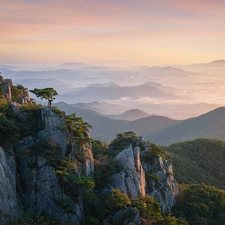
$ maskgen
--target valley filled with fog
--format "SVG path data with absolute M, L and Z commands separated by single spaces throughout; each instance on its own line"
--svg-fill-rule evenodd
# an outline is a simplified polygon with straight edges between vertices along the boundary
M 197 116 L 223 105 L 225 101 L 224 90 L 224 85 L 225 78 L 224 74 L 225 60 L 218 60 L 207 64 L 198 64 L 186 66 L 131 66 L 125 67 L 107 66 L 97 66 L 81 63 L 67 63 L 47 69 L 23 70 L 19 67 L 1 66 L 1 71 L 4 76 L 13 79 L 14 84 L 21 84 L 29 89 L 36 88 L 53 87 L 59 94 L 54 102 L 64 102 L 80 108 L 92 110 L 100 114 L 112 116 L 117 115 L 117 119 L 127 119 L 117 114 L 121 114 L 128 110 L 135 109 L 141 110 L 135 114 L 146 113 L 145 115 L 161 115 L 176 119 L 185 119 Z M 137 115 L 137 119 L 143 116 Z

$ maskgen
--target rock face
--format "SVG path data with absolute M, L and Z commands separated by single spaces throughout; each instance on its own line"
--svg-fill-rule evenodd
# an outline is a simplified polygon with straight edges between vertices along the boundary
M 172 164 L 169 160 L 164 160 L 160 155 L 159 157 L 153 158 L 151 162 L 149 163 L 143 163 L 143 167 L 145 172 L 146 172 L 147 176 L 151 174 L 156 176 L 151 176 L 152 178 L 148 179 L 146 187 L 146 193 L 158 199 L 158 201 L 160 204 L 162 211 L 163 212 L 167 212 L 172 210 L 170 209 L 174 206 L 176 198 L 178 194 L 178 188 L 176 182 L 173 175 Z
M 16 159 L 8 154 L 6 155 L 2 148 L 0 148 L 0 214 L 1 212 L 0 223 L 6 221 L 10 218 L 14 218 L 26 208 L 30 208 L 35 212 L 37 211 L 44 212 L 52 218 L 56 219 L 62 222 L 73 222 L 70 224 L 80 224 L 84 217 L 84 209 L 83 200 L 78 187 L 77 194 L 71 200 L 71 196 L 66 195 L 57 177 L 56 170 L 54 167 L 50 166 L 47 159 L 38 144 L 43 142 L 48 144 L 50 146 L 57 146 L 61 151 L 61 157 L 67 156 L 71 159 L 71 163 L 75 169 L 73 174 L 77 177 L 82 176 L 88 176 L 94 172 L 94 162 L 92 152 L 91 144 L 85 144 L 81 150 L 86 153 L 88 157 L 84 157 L 80 162 L 76 157 L 78 149 L 77 150 L 75 144 L 72 149 L 68 149 L 68 143 L 70 140 L 67 133 L 60 127 L 65 127 L 65 123 L 63 117 L 57 114 L 50 109 L 43 107 L 37 113 L 38 119 L 34 121 L 40 129 L 35 135 L 31 135 L 24 138 L 15 146 L 16 151 L 20 151 L 20 158 Z M 22 122 L 26 120 L 27 114 L 19 111 L 17 104 L 13 104 L 12 107 L 14 111 Z
M 9 101 L 13 100 L 12 99 L 12 93 L 13 83 L 11 79 L 4 79 L 1 75 L 0 78 L 0 86 L 3 88 L 4 92 L 4 98 Z M 17 98 L 18 102 L 18 103 L 23 104 L 28 103 L 32 103 L 32 101 L 29 96 L 29 91 L 26 87 L 24 90 L 21 90 L 20 97 L 18 100 Z
M 139 212 L 137 209 L 130 207 L 125 208 L 127 209 L 122 209 L 115 213 L 110 220 L 106 220 L 104 221 L 104 225 L 119 225 L 117 224 L 126 225 L 141 225 L 141 220 Z
M 94 160 L 92 151 L 92 147 L 91 143 L 86 143 L 81 150 L 85 155 L 85 160 L 83 160 L 83 167 L 82 165 L 83 171 L 83 175 L 86 176 L 93 176 L 94 166 Z M 88 131 L 86 131 L 85 134 L 86 137 L 90 138 L 90 132 Z
M 4 92 L 4 96 L 6 100 L 11 100 L 12 97 L 11 92 L 11 91 L 13 84 L 11 79 L 6 79 L 5 81 L 5 79 L 1 77 L 0 82 L 0 86 L 3 88 Z
M 79 185 L 73 185 L 73 181 L 84 176 L 92 177 L 94 173 L 94 161 L 92 151 L 92 147 L 90 143 L 80 144 L 75 142 L 66 124 L 65 117 L 52 108 L 41 107 L 34 110 L 22 111 L 16 103 L 11 103 L 10 105 L 14 112 L 18 123 L 23 124 L 26 128 L 22 129 L 25 134 L 22 139 L 11 147 L 0 148 L 0 225 L 13 218 L 17 218 L 19 214 L 28 208 L 36 212 L 44 212 L 52 218 L 72 225 L 80 224 L 85 218 L 85 202 Z M 178 193 L 178 189 L 173 174 L 172 165 L 170 161 L 164 159 L 160 156 L 149 157 L 147 161 L 141 158 L 151 150 L 147 144 L 143 139 L 139 139 L 139 143 L 132 146 L 137 146 L 141 143 L 144 148 L 141 152 L 139 147 L 134 147 L 130 146 L 117 154 L 114 159 L 123 167 L 123 169 L 110 175 L 110 180 L 104 188 L 98 190 L 98 194 L 105 198 L 99 199 L 104 207 L 104 199 L 111 195 L 114 188 L 118 189 L 123 193 L 127 194 L 130 199 L 135 199 L 148 194 L 158 199 L 163 212 L 171 211 Z M 143 222 L 137 209 L 128 206 L 125 208 L 119 208 L 107 214 L 107 218 L 103 221 L 105 225 L 113 224 L 134 225 L 139 225 Z M 89 131 L 82 131 L 85 138 L 90 138 Z M 62 167 L 69 164 L 68 170 L 60 170 L 58 164 Z M 59 179 L 69 179 L 67 183 Z M 67 173 L 71 176 L 59 176 Z M 55 160 L 53 164 L 51 160 Z
M 21 105 L 22 104 L 32 103 L 32 101 L 29 96 L 29 91 L 26 87 L 21 97 L 18 101 Z
M 12 156 L 7 157 L 3 149 L 0 146 L 0 204 L 0 222 L 5 222 L 9 218 L 15 218 L 18 216 L 19 206 L 17 199 L 16 184 L 16 170 L 15 163 Z
M 62 151 L 62 157 L 64 157 L 66 153 L 67 147 L 68 137 L 65 131 L 64 131 L 59 128 L 65 127 L 64 117 L 58 116 L 58 115 L 50 109 L 45 107 L 42 107 L 41 110 L 41 120 L 45 128 L 38 132 L 38 139 L 54 144 L 58 145 L 61 147 Z
M 133 152 L 132 146 L 128 149 L 126 149 L 119 153 L 115 158 L 115 160 L 119 162 L 120 164 L 124 166 L 124 171 L 123 171 L 119 173 L 113 174 L 111 183 L 112 187 L 119 189 L 122 192 L 126 194 L 132 199 L 134 199 L 140 197 L 141 195 L 145 195 L 145 174 L 140 161 L 140 148 L 136 147 Z

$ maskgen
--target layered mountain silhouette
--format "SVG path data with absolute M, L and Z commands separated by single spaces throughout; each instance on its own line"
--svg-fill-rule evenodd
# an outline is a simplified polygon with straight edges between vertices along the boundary
M 106 115 L 111 114 L 119 114 L 123 113 L 128 110 L 130 109 L 130 107 L 123 105 L 109 103 L 105 102 L 101 102 L 95 101 L 96 102 L 84 103 L 80 103 L 70 104 L 72 107 L 86 109 L 94 111 L 98 113 Z
M 127 111 L 126 111 L 123 113 L 116 115 L 107 115 L 108 118 L 120 120 L 126 120 L 131 121 L 147 117 L 151 116 L 149 114 L 141 110 L 137 109 L 132 109 Z
M 93 138 L 99 139 L 103 141 L 109 141 L 115 137 L 117 132 L 118 133 L 129 131 L 133 131 L 139 135 L 144 135 L 150 132 L 153 132 L 167 127 L 176 124 L 180 122 L 179 120 L 174 120 L 166 117 L 160 116 L 151 116 L 132 121 L 119 120 L 107 118 L 107 117 L 96 112 L 90 110 L 73 107 L 70 105 L 63 102 L 58 102 L 60 103 L 52 104 L 69 114 L 74 113 L 78 116 L 82 116 L 83 120 L 88 122 L 94 127 L 91 130 L 91 134 Z
M 165 87 L 159 84 L 152 82 L 148 82 L 140 85 L 130 86 L 121 86 L 113 82 L 109 82 L 111 83 L 99 84 L 93 84 L 83 88 L 79 90 L 77 90 L 67 93 L 67 101 L 80 102 L 103 101 L 107 100 L 128 99 L 138 99 L 143 97 L 147 97 L 151 96 L 151 98 L 175 98 L 175 88 Z M 65 98 L 64 94 L 57 99 L 65 99 Z M 68 95 L 70 96 L 68 100 Z
M 207 113 L 197 117 L 179 123 L 156 132 L 149 133 L 146 138 L 151 140 L 151 141 L 161 145 L 169 145 L 173 143 L 196 139 L 197 138 L 210 138 L 222 140 L 225 140 L 225 107 L 221 107 Z
M 175 143 L 184 141 L 193 140 L 197 138 L 211 138 L 216 139 L 225 140 L 225 107 L 221 107 L 211 111 L 207 113 L 197 117 L 184 120 L 174 120 L 167 117 L 161 116 L 150 116 L 143 118 L 131 121 L 112 119 L 91 110 L 77 108 L 63 102 L 55 104 L 55 105 L 67 113 L 71 113 L 75 112 L 78 116 L 82 116 L 84 120 L 93 125 L 93 129 L 91 131 L 92 136 L 95 138 L 99 138 L 100 140 L 107 141 L 115 137 L 116 133 L 128 131 L 134 131 L 137 135 L 144 136 L 146 140 L 150 140 L 150 141 L 160 145 L 169 145 Z

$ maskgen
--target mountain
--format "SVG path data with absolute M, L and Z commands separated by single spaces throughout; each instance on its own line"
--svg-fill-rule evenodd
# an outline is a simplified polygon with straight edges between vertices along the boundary
M 63 90 L 68 89 L 68 84 L 64 82 L 53 78 L 41 79 L 31 79 L 27 78 L 29 79 L 16 79 L 13 81 L 15 85 L 16 84 L 20 84 L 24 86 L 25 87 L 29 87 L 30 89 L 37 88 L 41 88 L 52 87 L 58 91 L 59 91 Z
M 142 118 L 148 117 L 151 116 L 147 113 L 141 110 L 137 109 L 133 109 L 129 110 L 124 112 L 124 113 L 116 115 L 107 115 L 108 118 L 120 120 L 126 120 L 131 121 L 136 120 Z
M 0 113 L 0 197 L 1 201 L 0 208 L 0 225 L 12 224 L 16 225 L 23 224 L 34 224 L 38 225 L 49 224 L 69 224 L 73 225 L 92 224 L 106 224 L 104 221 L 111 221 L 107 224 L 141 224 L 141 221 L 148 221 L 149 225 L 154 217 L 155 222 L 163 222 L 162 213 L 170 212 L 175 203 L 179 193 L 173 173 L 172 164 L 160 155 L 155 148 L 154 155 L 148 150 L 151 146 L 135 135 L 129 137 L 122 140 L 117 139 L 113 142 L 125 147 L 119 151 L 116 145 L 111 148 L 104 146 L 101 142 L 93 140 L 93 146 L 90 142 L 91 138 L 85 122 L 75 116 L 67 117 L 63 112 L 56 108 L 30 104 L 22 105 L 11 101 L 7 107 L 1 107 Z M 143 206 L 148 209 L 142 214 Z M 127 146 L 127 140 L 131 144 L 128 150 Z M 187 223 L 178 223 L 183 225 Z
M 219 59 L 221 60 L 215 60 L 208 63 L 199 63 L 191 65 L 187 65 L 179 66 L 181 68 L 187 71 L 193 72 L 194 71 L 200 73 L 204 72 L 206 74 L 211 74 L 215 76 L 216 75 L 222 75 L 224 74 L 225 64 L 225 60 L 223 59 Z
M 173 88 L 166 87 L 156 83 L 150 82 L 139 85 L 131 86 L 120 86 L 116 84 L 113 82 L 109 83 L 99 84 L 93 84 L 83 88 L 83 89 L 72 91 L 74 92 L 70 92 L 66 93 L 69 94 L 70 98 L 65 100 L 68 102 L 86 102 L 84 103 L 95 101 L 117 100 L 122 99 L 137 99 L 145 97 L 158 98 L 164 98 L 166 99 L 175 97 L 175 89 Z M 64 97 L 66 96 L 62 95 L 58 97 L 62 101 L 66 98 Z
M 81 103 L 69 104 L 74 107 L 88 109 L 99 113 L 104 115 L 109 118 L 114 118 L 114 116 L 118 117 L 121 120 L 120 115 L 116 115 L 119 114 L 125 113 L 123 112 L 133 109 L 130 107 L 134 107 L 149 114 L 150 115 L 160 115 L 179 120 L 183 120 L 187 118 L 190 118 L 198 116 L 208 112 L 221 106 L 214 104 L 210 104 L 202 102 L 195 104 L 171 104 L 173 103 L 167 104 L 162 104 L 164 103 L 159 104 L 155 104 L 147 103 L 143 104 L 139 103 L 129 104 L 125 104 L 125 102 L 121 102 L 120 104 L 115 104 L 106 102 L 102 102 L 94 101 L 96 102 L 85 103 Z M 144 117 L 146 116 L 142 116 L 140 118 Z
M 208 67 L 215 66 L 216 67 L 225 66 L 225 60 L 223 59 L 219 59 L 221 60 L 215 60 L 208 63 L 200 63 L 192 65 L 194 66 L 210 66 Z
M 182 69 L 175 67 L 167 66 L 163 67 L 155 66 L 150 67 L 148 66 L 140 66 L 138 67 L 134 67 L 133 70 L 138 72 L 144 75 L 146 75 L 154 77 L 171 77 L 169 78 L 176 77 L 185 77 L 190 75 L 190 72 L 185 71 Z
M 222 66 L 225 66 L 225 60 L 223 59 L 219 60 L 216 60 L 209 63 L 208 65 Z
M 79 69 L 83 69 L 90 66 L 91 65 L 83 63 L 79 63 L 73 62 L 75 63 L 64 63 L 58 67 L 62 68 L 60 69 L 75 69 L 75 70 Z
M 109 103 L 105 102 L 101 102 L 95 101 L 96 102 L 85 103 L 81 103 L 69 104 L 73 107 L 77 108 L 81 108 L 91 110 L 99 113 L 102 114 L 106 115 L 107 114 L 120 114 L 129 109 L 130 109 L 130 107 L 122 105 Z
M 145 134 L 159 130 L 175 124 L 179 123 L 180 121 L 161 116 L 151 116 L 133 121 L 118 120 L 114 119 L 107 118 L 107 117 L 96 112 L 90 110 L 72 107 L 72 106 L 63 102 L 59 102 L 52 105 L 56 106 L 68 114 L 75 113 L 79 116 L 82 116 L 83 120 L 87 122 L 92 125 L 93 129 L 91 129 L 91 136 L 97 139 L 98 138 L 103 141 L 109 141 L 117 135 L 115 134 L 127 131 L 134 131 L 138 135 L 145 136 Z
M 173 164 L 174 172 L 178 183 L 193 184 L 202 183 L 222 189 L 225 189 L 225 163 L 224 165 L 225 157 L 225 142 L 223 141 L 208 139 L 198 139 L 193 141 L 189 141 L 173 144 L 165 148 L 165 150 L 171 157 Z
M 225 129 L 225 107 L 221 107 L 202 115 L 195 118 L 189 119 L 174 125 L 161 130 L 156 132 L 150 133 L 145 137 L 158 144 L 163 145 L 169 145 L 173 143 L 190 140 L 193 140 L 197 138 L 211 138 L 216 139 L 225 140 L 225 135 L 224 137 Z
M 74 86 L 72 87 L 86 86 L 93 83 L 99 82 L 98 78 L 84 72 L 80 70 L 60 69 L 55 69 L 39 71 L 31 71 L 27 70 L 21 71 L 15 71 L 3 68 L 1 71 L 4 76 L 5 77 L 9 77 L 14 80 L 25 79 L 55 79 L 59 80 L 64 83 L 66 83 L 69 87 L 72 85 Z M 67 90 L 68 92 L 68 88 L 67 86 Z

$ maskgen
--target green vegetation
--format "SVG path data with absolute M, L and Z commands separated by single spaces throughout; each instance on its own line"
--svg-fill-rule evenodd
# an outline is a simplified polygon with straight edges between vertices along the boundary
M 45 88 L 41 89 L 37 88 L 35 88 L 32 90 L 29 91 L 37 96 L 37 97 L 43 99 L 41 100 L 46 99 L 48 102 L 48 107 L 51 107 L 51 105 L 53 101 L 56 98 L 53 96 L 57 96 L 58 95 L 57 91 L 52 88 Z
M 185 186 L 182 191 L 178 199 L 177 204 L 173 211 L 173 214 L 178 217 L 182 217 L 188 221 L 190 225 L 203 224 L 207 225 L 216 224 L 225 224 L 225 191 L 219 190 L 213 187 L 207 186 L 204 184 L 197 184 L 195 185 Z
M 65 123 L 68 129 L 69 134 L 73 144 L 74 141 L 78 146 L 80 148 L 82 148 L 84 144 L 92 142 L 93 139 L 87 136 L 87 132 L 89 128 L 92 128 L 92 126 L 86 122 L 83 121 L 82 117 L 77 117 L 75 113 L 73 113 L 73 114 L 65 116 Z
M 8 119 L 6 115 L 2 113 L 0 113 L 0 142 L 2 146 L 3 146 L 7 145 L 11 143 L 12 144 L 19 140 L 19 128 L 16 123 L 14 119 L 10 120 L 11 119 Z
M 3 76 L 1 75 L 0 76 L 0 82 L 3 82 L 4 80 Z M 1 71 L 0 73 L 1 74 Z
M 110 143 L 109 147 L 115 151 L 117 152 L 121 151 L 126 148 L 129 147 L 129 146 L 131 143 L 133 148 L 136 141 L 138 141 L 138 138 L 135 133 L 131 131 L 129 131 L 122 133 L 118 133 L 116 134 L 116 138 Z
M 150 143 L 149 145 L 149 149 L 142 157 L 141 155 L 141 159 L 142 161 L 148 163 L 146 162 L 150 162 L 156 158 L 158 158 L 160 156 L 163 158 L 165 158 L 165 154 L 163 150 L 158 146 L 153 143 Z
M 21 110 L 21 114 L 25 115 L 16 119 L 20 127 L 21 137 L 25 137 L 30 135 L 34 138 L 36 138 L 37 132 L 45 128 L 41 118 L 41 112 L 40 105 L 30 104 L 26 105 L 22 105 L 20 108 Z
M 22 138 L 27 136 L 30 135 L 34 136 L 39 131 L 44 128 L 43 127 L 43 122 L 42 124 L 40 113 L 41 113 L 40 109 L 40 105 L 31 104 L 23 105 L 19 105 L 19 108 L 20 112 L 17 116 L 16 114 L 13 110 L 11 105 L 7 102 L 5 103 L 0 104 L 0 141 L 2 146 L 8 145 L 12 145 Z
M 132 145 L 132 148 L 136 147 L 136 145 L 140 147 L 141 150 L 144 150 L 145 148 L 142 143 L 139 143 L 139 138 L 136 134 L 135 132 L 131 131 L 126 131 L 128 132 L 118 133 L 116 134 L 116 138 L 110 142 L 109 148 L 115 152 L 115 154 L 123 150 L 131 145 Z
M 127 195 L 121 192 L 120 190 L 116 189 L 112 189 L 113 194 L 108 196 L 106 199 L 105 204 L 108 210 L 116 210 L 116 211 L 120 209 L 125 208 L 130 205 L 131 205 L 131 202 Z
M 188 225 L 188 222 L 181 218 L 178 218 L 173 216 L 167 215 L 169 216 L 166 216 L 160 220 L 156 222 L 152 223 L 155 225 Z
M 64 117 L 65 115 L 65 113 L 61 110 L 56 107 L 52 107 L 51 110 L 59 116 Z
M 12 97 L 12 101 L 18 102 L 20 98 L 21 99 L 23 97 L 28 95 L 28 93 L 25 88 L 21 85 L 17 84 L 17 85 L 12 87 L 11 91 Z
M 156 199 L 155 199 L 149 195 L 146 195 L 137 199 L 133 200 L 133 206 L 137 208 L 139 210 L 141 217 L 147 220 L 153 221 L 157 221 L 162 219 L 162 215 L 161 211 L 160 206 Z
M 29 225 L 33 224 L 38 225 L 58 225 L 61 223 L 58 221 L 54 221 L 45 214 L 46 213 L 40 212 L 35 212 L 30 209 L 25 212 L 20 214 L 18 219 L 16 219 L 6 224 L 9 225 Z
M 62 153 L 61 147 L 53 143 L 39 140 L 37 133 L 45 128 L 41 116 L 41 110 L 40 105 L 32 104 L 20 105 L 16 113 L 12 109 L 8 103 L 0 103 L 0 142 L 3 147 L 11 145 L 15 153 L 15 158 L 18 162 L 26 157 L 29 157 L 28 165 L 30 170 L 39 169 L 39 157 L 45 158 L 45 164 L 54 168 L 58 182 L 61 188 L 60 193 L 60 198 L 55 200 L 55 204 L 62 208 L 65 213 L 75 213 L 74 203 L 82 201 L 85 209 L 85 219 L 84 224 L 101 224 L 104 220 L 120 210 L 122 210 L 125 217 L 134 216 L 138 209 L 143 220 L 148 224 L 163 225 L 187 225 L 186 219 L 190 225 L 199 224 L 225 224 L 225 191 L 219 190 L 213 187 L 205 186 L 208 184 L 224 189 L 225 185 L 225 142 L 214 140 L 200 139 L 193 141 L 174 144 L 168 147 L 161 148 L 151 142 L 147 143 L 150 149 L 140 156 L 143 163 L 152 163 L 160 156 L 164 158 L 167 156 L 171 158 L 174 166 L 175 176 L 178 182 L 187 184 L 204 182 L 205 184 L 185 185 L 180 185 L 180 193 L 175 207 L 171 215 L 163 215 L 161 211 L 160 206 L 155 199 L 148 195 L 132 200 L 118 189 L 110 189 L 110 182 L 111 176 L 124 170 L 123 166 L 114 160 L 114 156 L 124 149 L 130 146 L 134 147 L 139 146 L 141 150 L 145 150 L 146 146 L 139 141 L 139 137 L 132 131 L 117 134 L 115 139 L 108 145 L 108 144 L 89 138 L 88 129 L 93 127 L 74 113 L 70 115 L 66 115 L 60 110 L 56 108 L 49 109 L 64 118 L 65 125 L 57 128 L 68 134 L 68 148 L 66 153 Z M 30 210 L 22 213 L 16 222 L 10 222 L 11 225 L 39 224 L 48 225 L 59 224 L 56 220 L 54 222 L 41 212 L 34 212 Z M 92 149 L 95 162 L 95 170 L 91 177 L 83 176 L 79 170 L 81 166 L 89 156 L 85 150 L 85 146 L 90 147 L 92 142 Z M 53 88 L 39 89 L 36 88 L 30 91 L 43 99 L 47 99 L 49 108 L 57 93 Z M 17 85 L 12 88 L 13 101 L 17 101 L 26 94 L 25 88 L 21 85 Z M 146 183 L 150 190 L 153 182 L 155 187 L 160 184 L 160 179 L 156 174 L 146 173 Z M 29 136 L 31 137 L 32 146 L 26 147 L 18 141 Z M 4 92 L 0 87 L 0 99 Z M 21 184 L 21 191 L 24 191 Z
M 0 85 L 0 98 L 3 98 L 4 96 L 4 90 Z
M 175 176 L 176 180 L 180 183 L 190 184 L 205 183 L 206 185 L 210 185 L 220 189 L 225 189 L 225 163 L 225 142 L 223 141 L 208 139 L 195 139 L 197 140 L 173 144 L 173 145 L 163 148 L 167 152 L 167 156 L 171 158 L 173 163 L 173 169 Z
M 96 159 L 97 160 L 95 164 L 95 178 L 96 188 L 99 189 L 105 187 L 109 184 L 111 176 L 113 173 L 117 173 L 122 171 L 123 169 L 123 165 L 113 159 L 114 158 L 114 154 L 112 150 L 110 150 L 107 144 L 102 142 L 98 140 L 94 140 L 92 144 L 92 150 L 94 159 Z
M 104 143 L 98 140 L 93 140 L 92 143 L 92 151 L 95 159 L 97 160 L 101 160 L 107 157 L 107 155 L 111 154 L 109 152 L 108 144 L 106 143 Z

